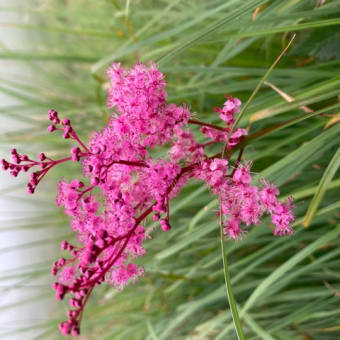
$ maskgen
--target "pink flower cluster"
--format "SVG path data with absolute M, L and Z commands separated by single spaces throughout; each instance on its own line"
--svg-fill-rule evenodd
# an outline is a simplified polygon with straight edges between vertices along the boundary
M 238 239 L 244 232 L 241 227 L 241 222 L 247 226 L 260 224 L 260 219 L 264 213 L 269 213 L 275 226 L 274 235 L 284 235 L 293 233 L 290 223 L 294 220 L 294 216 L 291 211 L 291 198 L 284 204 L 278 200 L 279 191 L 274 185 L 263 180 L 263 184 L 261 188 L 250 185 L 252 178 L 250 171 L 250 163 L 243 164 L 238 163 L 230 173 L 228 166 L 229 164 L 228 160 L 222 159 L 208 159 L 195 169 L 197 178 L 204 180 L 211 189 L 213 193 L 219 196 L 223 215 L 226 216 L 224 232 L 230 238 Z
M 215 109 L 226 126 L 221 127 L 201 122 L 190 118 L 188 107 L 166 103 L 165 81 L 162 73 L 153 65 L 147 66 L 139 63 L 128 71 L 116 63 L 108 70 L 110 85 L 108 93 L 108 106 L 115 110 L 107 126 L 100 131 L 93 133 L 87 146 L 83 143 L 75 132 L 69 119 L 60 120 L 57 111 L 49 110 L 49 119 L 54 123 L 47 128 L 49 132 L 61 130 L 63 138 L 73 139 L 79 145 L 70 149 L 71 156 L 58 160 L 53 160 L 40 153 L 38 161 L 31 160 L 27 155 L 19 155 L 15 149 L 11 150 L 13 163 L 2 159 L 3 170 L 10 169 L 13 176 L 17 176 L 20 171 L 28 171 L 35 167 L 39 169 L 31 173 L 31 179 L 27 187 L 29 193 L 33 193 L 37 185 L 50 169 L 63 162 L 72 161 L 81 163 L 85 180 L 74 179 L 69 183 L 63 180 L 59 182 L 56 202 L 71 219 L 71 227 L 78 237 L 77 245 L 62 241 L 61 248 L 69 254 L 54 263 L 51 272 L 58 279 L 53 285 L 57 300 L 62 300 L 66 295 L 70 295 L 68 317 L 59 327 L 62 334 L 79 335 L 80 323 L 85 306 L 94 288 L 105 281 L 120 290 L 130 281 L 134 282 L 144 274 L 144 269 L 133 262 L 134 258 L 145 255 L 143 243 L 147 238 L 145 220 L 151 213 L 153 221 L 158 221 L 162 231 L 171 230 L 169 204 L 189 179 L 196 178 L 204 181 L 219 198 L 224 219 L 225 233 L 230 238 L 239 239 L 243 232 L 242 223 L 247 226 L 259 224 L 263 213 L 269 213 L 275 226 L 274 235 L 292 234 L 290 224 L 293 220 L 291 200 L 283 204 L 277 198 L 279 191 L 274 185 L 263 180 L 260 188 L 251 185 L 250 162 L 242 162 L 240 153 L 238 160 L 232 164 L 230 151 L 228 158 L 222 160 L 220 154 L 210 157 L 205 154 L 205 147 L 211 144 L 228 142 L 227 149 L 232 150 L 247 134 L 247 130 L 238 128 L 232 131 L 235 115 L 239 112 L 241 103 L 238 99 L 228 96 L 222 108 Z M 200 145 L 188 128 L 189 124 L 198 124 L 209 141 Z M 153 147 L 169 144 L 168 158 L 154 159 L 151 154 Z
M 220 118 L 226 123 L 226 127 L 222 129 L 218 130 L 212 127 L 208 126 L 204 126 L 201 128 L 201 132 L 214 141 L 219 142 L 223 142 L 227 143 L 227 148 L 230 149 L 238 144 L 243 136 L 247 135 L 248 133 L 246 129 L 237 128 L 230 134 L 232 126 L 235 121 L 235 114 L 240 112 L 241 102 L 238 98 L 233 98 L 228 95 L 226 97 L 227 99 L 222 108 L 215 107 L 215 112 L 219 113 Z

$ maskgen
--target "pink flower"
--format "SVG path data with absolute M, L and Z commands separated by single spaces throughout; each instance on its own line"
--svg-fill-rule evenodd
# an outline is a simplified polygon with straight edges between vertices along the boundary
M 228 144 L 228 149 L 230 149 L 237 145 L 241 141 L 242 137 L 247 135 L 248 133 L 249 132 L 245 129 L 237 128 L 232 134 L 229 139 Z
M 277 200 L 278 199 L 275 197 L 279 195 L 279 191 L 277 187 L 273 184 L 264 181 L 264 187 L 260 192 L 260 197 L 262 205 L 269 211 L 273 211 L 276 205 Z
M 278 201 L 276 205 L 273 210 L 273 213 L 271 214 L 272 220 L 276 227 L 275 228 L 274 233 L 277 237 L 277 235 L 283 236 L 281 235 L 289 235 L 293 233 L 293 229 L 291 228 L 291 224 L 295 219 L 295 217 L 292 212 L 292 197 L 290 197 L 286 202 L 286 204 L 282 204 L 284 203 Z
M 68 118 L 61 119 L 55 110 L 49 110 L 48 118 L 52 123 L 48 128 L 48 132 L 61 131 L 63 137 L 76 143 L 65 158 L 54 160 L 42 153 L 38 154 L 38 160 L 33 160 L 27 155 L 18 153 L 16 149 L 11 150 L 11 161 L 1 160 L 2 168 L 13 176 L 32 170 L 27 188 L 28 193 L 33 194 L 41 180 L 55 166 L 68 161 L 73 161 L 81 165 L 84 181 L 75 179 L 69 183 L 64 180 L 59 181 L 56 203 L 71 218 L 71 228 L 77 235 L 75 245 L 63 240 L 60 248 L 69 255 L 54 262 L 50 273 L 58 279 L 53 285 L 57 301 L 69 297 L 70 309 L 67 314 L 67 320 L 58 326 L 63 335 L 79 336 L 82 313 L 94 288 L 105 281 L 121 290 L 130 282 L 134 282 L 144 274 L 144 268 L 134 263 L 135 258 L 145 255 L 144 241 L 148 238 L 146 219 L 151 214 L 163 231 L 170 231 L 170 202 L 191 178 L 203 180 L 220 202 L 225 233 L 229 238 L 240 239 L 246 226 L 259 224 L 264 213 L 269 213 L 275 226 L 274 235 L 285 235 L 293 232 L 290 225 L 294 218 L 291 201 L 281 203 L 277 198 L 279 191 L 275 186 L 264 181 L 261 190 L 252 184 L 251 162 L 239 161 L 233 164 L 230 158 L 221 160 L 220 155 L 208 156 L 205 152 L 205 147 L 219 142 L 228 143 L 227 147 L 230 151 L 248 134 L 247 130 L 238 128 L 230 135 L 235 116 L 240 111 L 241 101 L 228 95 L 222 108 L 215 108 L 225 127 L 219 127 L 201 122 L 193 122 L 202 126 L 201 131 L 210 141 L 200 144 L 189 129 L 190 113 L 188 107 L 166 103 L 165 78 L 155 65 L 138 64 L 130 69 L 123 69 L 120 64 L 113 64 L 108 73 L 110 84 L 107 101 L 108 107 L 115 110 L 108 124 L 100 131 L 92 133 L 87 144 L 80 140 Z M 155 158 L 153 148 L 169 145 L 169 151 L 160 158 Z
M 236 219 L 232 218 L 228 220 L 228 222 L 224 225 L 226 226 L 223 230 L 224 234 L 229 236 L 229 238 L 234 238 L 232 239 L 238 240 L 241 235 L 242 232 L 240 226 L 240 221 Z
M 247 166 L 242 166 L 238 167 L 233 176 L 233 179 L 236 183 L 241 184 L 248 185 L 251 181 L 252 179 L 250 173 L 250 169 L 249 165 L 245 165 Z
M 68 267 L 64 267 L 64 268 L 61 272 L 59 276 L 59 282 L 64 283 L 68 283 L 66 282 L 72 281 L 76 274 L 77 274 L 75 268 L 72 266 L 66 266 Z
M 234 114 L 240 112 L 241 101 L 237 98 L 232 98 L 231 96 L 227 95 L 227 100 L 224 104 L 222 109 L 218 108 L 215 108 L 215 112 L 219 113 L 220 118 L 226 122 L 227 126 L 231 126 L 234 122 Z

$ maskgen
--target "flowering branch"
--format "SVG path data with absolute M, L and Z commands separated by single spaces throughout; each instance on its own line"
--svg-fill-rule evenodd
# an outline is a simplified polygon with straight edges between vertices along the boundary
M 134 259 L 145 254 L 146 227 L 142 222 L 151 215 L 165 233 L 171 229 L 169 203 L 189 180 L 193 178 L 202 180 L 221 201 L 221 232 L 229 238 L 240 239 L 246 228 L 258 224 L 265 213 L 271 215 L 275 235 L 284 235 L 293 233 L 290 223 L 294 220 L 291 202 L 281 203 L 277 198 L 279 191 L 274 185 L 263 180 L 260 187 L 251 186 L 251 162 L 241 160 L 248 131 L 235 126 L 235 117 L 240 111 L 241 101 L 228 95 L 223 107 L 214 109 L 224 123 L 224 128 L 190 118 L 188 107 L 166 103 L 165 81 L 163 76 L 154 65 L 148 66 L 138 64 L 130 70 L 123 69 L 119 64 L 113 64 L 108 71 L 110 86 L 107 103 L 109 108 L 115 108 L 119 116 L 112 116 L 106 128 L 92 134 L 88 144 L 81 141 L 68 119 L 61 120 L 55 110 L 49 110 L 49 120 L 53 122 L 48 128 L 49 132 L 62 131 L 62 138 L 74 140 L 78 144 L 70 150 L 71 156 L 54 160 L 40 153 L 36 162 L 25 155 L 19 155 L 15 149 L 11 150 L 13 163 L 2 159 L 3 170 L 9 169 L 12 175 L 16 176 L 22 171 L 27 172 L 37 165 L 40 169 L 31 173 L 31 178 L 27 186 L 29 193 L 33 193 L 45 175 L 55 166 L 68 161 L 73 161 L 81 164 L 86 182 L 75 179 L 70 182 L 59 181 L 56 205 L 64 208 L 65 214 L 70 216 L 72 229 L 77 235 L 77 245 L 62 241 L 61 248 L 69 254 L 66 258 L 61 258 L 53 264 L 51 272 L 58 279 L 53 285 L 57 301 L 69 296 L 70 309 L 67 313 L 68 320 L 58 325 L 62 334 L 77 336 L 80 332 L 80 325 L 85 307 L 95 287 L 105 281 L 118 289 L 123 289 L 128 282 L 134 282 L 144 274 L 144 268 L 135 264 Z M 205 153 L 205 146 L 221 142 L 226 144 L 225 159 L 221 153 L 209 158 Z M 154 147 L 169 145 L 168 158 L 154 159 L 149 153 Z M 199 144 L 189 129 L 189 124 L 199 125 L 203 134 L 207 137 L 207 142 Z M 240 148 L 236 162 L 231 164 L 231 155 Z

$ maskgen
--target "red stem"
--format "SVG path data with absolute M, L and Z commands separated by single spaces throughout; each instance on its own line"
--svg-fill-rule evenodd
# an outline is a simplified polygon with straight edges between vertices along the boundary
M 189 119 L 188 123 L 190 123 L 196 125 L 204 126 L 208 127 L 225 132 L 226 132 L 226 128 L 221 127 L 208 123 L 203 122 L 193 119 Z
M 135 161 L 129 161 L 123 160 L 119 160 L 117 161 L 113 161 L 106 167 L 108 168 L 115 164 L 120 164 L 132 166 L 143 167 L 149 167 L 145 162 L 139 161 L 141 162 Z
M 80 328 L 80 324 L 82 319 L 84 309 L 88 300 L 91 295 L 92 291 L 93 290 L 95 286 L 93 285 L 89 290 L 83 303 L 80 308 L 78 316 L 78 325 Z
M 72 138 L 78 142 L 84 149 L 85 151 L 86 149 L 87 153 L 90 153 L 90 151 L 87 147 L 80 139 L 74 130 L 72 128 L 72 132 L 71 134 Z
M 51 164 L 52 162 L 53 166 L 64 162 L 72 160 L 72 159 L 71 155 L 70 157 L 67 157 L 59 160 L 53 161 L 55 160 L 52 160 Z M 83 156 L 84 155 L 80 156 L 83 157 Z M 85 155 L 87 155 L 86 153 Z
M 141 221 L 149 215 L 152 211 L 153 203 L 149 208 L 142 213 L 136 220 L 134 227 L 129 231 L 123 244 L 116 256 L 110 261 L 104 270 L 99 277 L 96 278 L 87 282 L 86 286 L 93 284 L 91 283 L 95 284 L 99 279 L 103 278 L 108 271 L 118 259 L 121 255 L 122 253 L 125 249 L 131 237 Z
M 42 179 L 43 179 L 50 169 L 52 169 L 55 165 L 68 161 L 72 160 L 72 157 L 67 157 L 56 161 L 52 160 L 49 162 L 44 162 L 51 165 L 48 166 L 46 167 L 42 170 L 42 173 L 40 177 L 37 182 L 37 186 L 39 184 Z M 84 154 L 80 156 L 82 157 L 88 154 Z M 35 165 L 41 164 L 38 162 L 34 162 L 38 164 Z
M 205 147 L 213 144 L 220 143 L 219 141 L 213 140 L 202 144 L 199 144 L 199 146 L 204 148 Z
M 149 167 L 146 163 L 142 162 L 132 161 L 118 160 L 120 161 L 113 161 L 108 165 L 107 165 L 105 170 L 104 171 L 103 175 L 107 176 L 107 173 L 110 167 L 115 164 L 121 164 L 131 166 L 145 167 Z
M 78 201 L 88 192 L 93 190 L 95 187 L 96 186 L 91 186 L 85 190 L 81 191 L 79 197 L 78 196 Z

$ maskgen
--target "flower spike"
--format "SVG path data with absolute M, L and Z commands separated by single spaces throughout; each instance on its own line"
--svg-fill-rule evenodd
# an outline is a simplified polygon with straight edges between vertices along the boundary
M 49 110 L 48 117 L 52 124 L 48 126 L 48 132 L 61 131 L 62 137 L 76 143 L 65 158 L 55 160 L 40 152 L 37 160 L 32 160 L 28 155 L 18 153 L 16 149 L 11 150 L 11 161 L 1 159 L 2 170 L 8 170 L 14 178 L 22 172 L 30 172 L 30 179 L 27 185 L 27 192 L 32 195 L 43 178 L 55 166 L 68 161 L 76 162 L 81 166 L 83 178 L 67 182 L 63 179 L 58 183 L 56 203 L 70 218 L 72 231 L 77 234 L 77 240 L 73 245 L 66 240 L 61 242 L 62 257 L 53 263 L 51 274 L 57 279 L 52 287 L 55 291 L 57 300 L 69 299 L 69 309 L 66 320 L 59 325 L 60 332 L 64 335 L 78 336 L 85 307 L 95 287 L 105 282 L 118 289 L 122 289 L 130 282 L 135 283 L 144 273 L 144 268 L 134 263 L 134 259 L 145 255 L 144 241 L 148 238 L 145 220 L 150 216 L 164 232 L 171 231 L 169 203 L 189 180 L 195 178 L 203 181 L 220 200 L 225 235 L 238 241 L 250 226 L 259 224 L 263 215 L 269 214 L 275 227 L 273 234 L 279 236 L 292 234 L 291 223 L 294 219 L 292 200 L 283 203 L 278 200 L 279 191 L 273 184 L 263 180 L 260 187 L 252 185 L 251 162 L 242 161 L 242 149 L 236 162 L 226 159 L 220 159 L 220 154 L 209 158 L 205 152 L 205 146 L 228 141 L 227 148 L 232 151 L 248 133 L 245 129 L 236 128 L 230 137 L 231 128 L 242 104 L 239 99 L 227 96 L 222 108 L 214 108 L 224 127 L 217 126 L 191 119 L 188 107 L 166 103 L 165 78 L 153 63 L 148 66 L 140 63 L 129 69 L 122 68 L 120 64 L 113 64 L 107 72 L 110 82 L 107 105 L 116 111 L 105 128 L 92 134 L 87 145 L 81 141 L 68 118 L 60 119 L 56 110 Z M 207 138 L 207 142 L 199 144 L 190 130 L 189 124 L 201 125 L 201 131 Z M 150 151 L 156 147 L 170 145 L 168 152 L 162 159 L 154 159 Z

